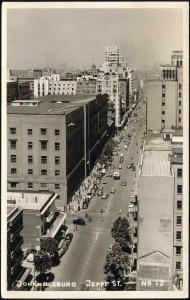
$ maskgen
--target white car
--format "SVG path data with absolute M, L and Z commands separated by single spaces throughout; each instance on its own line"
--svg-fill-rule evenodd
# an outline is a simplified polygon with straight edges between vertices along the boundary
M 32 253 L 30 253 L 27 258 L 27 261 L 30 262 L 34 262 L 34 254 Z
M 127 149 L 127 145 L 125 143 L 124 148 L 125 149 Z
M 114 171 L 113 178 L 116 179 L 120 179 L 120 174 L 117 170 L 115 173 Z

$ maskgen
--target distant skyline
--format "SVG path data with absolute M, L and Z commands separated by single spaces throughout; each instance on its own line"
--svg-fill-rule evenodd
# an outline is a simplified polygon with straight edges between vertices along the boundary
M 80 68 L 87 68 L 92 65 L 94 58 L 94 62 L 98 67 L 104 59 L 104 51 L 107 46 L 117 45 L 120 50 L 120 54 L 124 56 L 128 62 L 129 66 L 135 70 L 152 69 L 156 64 L 165 63 L 169 63 L 172 50 L 181 50 L 183 43 L 182 39 L 183 35 L 183 28 L 182 9 L 146 9 L 126 9 L 121 9 L 19 9 L 9 9 L 7 15 L 7 67 L 10 69 L 20 69 L 36 67 L 42 68 L 48 66 L 59 69 Z

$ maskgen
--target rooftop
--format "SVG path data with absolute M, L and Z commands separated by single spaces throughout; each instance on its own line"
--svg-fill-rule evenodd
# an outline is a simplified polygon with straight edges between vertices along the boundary
M 42 211 L 46 206 L 46 209 L 48 204 L 48 206 L 56 199 L 57 195 L 53 193 L 47 192 L 40 193 L 28 192 L 7 192 L 7 200 L 8 204 L 13 204 L 19 206 L 23 209 L 29 209 L 38 210 Z
M 56 114 L 54 115 L 61 114 L 67 114 L 74 110 L 75 110 L 83 105 L 88 103 L 95 99 L 95 95 L 81 95 L 77 94 L 79 95 L 49 95 L 35 99 L 31 99 L 27 101 L 30 102 L 39 101 L 39 105 L 37 106 L 29 106 L 25 105 L 17 106 L 9 105 L 7 108 L 8 115 L 9 114 Z
M 168 158 L 169 153 L 172 153 L 169 151 L 162 151 L 158 150 L 158 151 L 150 149 L 151 150 L 145 150 L 144 153 L 143 163 L 141 175 L 144 176 L 171 176 L 170 166 L 170 162 Z

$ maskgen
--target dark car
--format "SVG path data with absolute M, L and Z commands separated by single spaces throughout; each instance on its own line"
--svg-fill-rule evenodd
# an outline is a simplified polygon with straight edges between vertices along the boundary
M 80 225 L 85 225 L 85 220 L 82 218 L 77 218 L 79 219 L 74 219 L 73 222 L 73 224 Z
M 67 240 L 72 241 L 73 237 L 73 233 L 68 233 L 65 238 Z

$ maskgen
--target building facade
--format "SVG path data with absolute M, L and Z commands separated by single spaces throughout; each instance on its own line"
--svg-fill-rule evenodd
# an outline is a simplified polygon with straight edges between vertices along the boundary
M 20 274 L 22 270 L 22 259 L 23 255 L 22 251 L 23 239 L 21 232 L 23 228 L 23 214 L 22 210 L 17 207 L 19 206 L 13 205 L 8 205 L 7 208 L 7 290 L 11 290 Z
M 172 54 L 172 65 L 161 65 L 157 71 L 156 75 L 156 79 L 147 81 L 146 92 L 148 115 L 148 119 L 147 121 L 149 130 L 159 130 L 175 128 L 177 129 L 183 128 L 183 56 L 181 51 L 179 57 L 174 51 Z
M 55 203 L 56 198 L 58 194 L 42 191 L 44 192 L 23 192 L 19 191 L 15 192 L 7 192 L 7 202 L 19 206 L 23 213 L 23 228 L 21 232 L 23 239 L 22 251 L 25 251 L 29 249 L 41 250 L 41 236 L 45 237 L 54 238 L 59 240 L 58 236 L 60 235 L 61 229 L 65 224 L 66 214 L 56 208 Z
M 8 81 L 7 84 L 7 104 L 9 104 L 13 101 L 18 99 L 19 96 L 18 91 L 18 85 L 17 81 Z
M 58 195 L 56 203 L 60 206 L 65 208 L 77 187 L 88 174 L 99 154 L 102 143 L 104 143 L 104 136 L 107 130 L 107 95 L 91 96 L 80 95 L 56 96 L 49 95 L 33 101 L 33 105 L 29 106 L 29 102 L 10 106 L 8 110 L 8 190 L 28 190 L 32 191 L 45 190 L 55 191 Z

